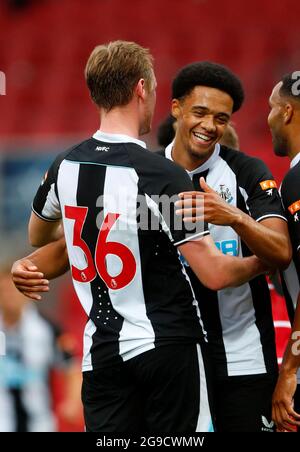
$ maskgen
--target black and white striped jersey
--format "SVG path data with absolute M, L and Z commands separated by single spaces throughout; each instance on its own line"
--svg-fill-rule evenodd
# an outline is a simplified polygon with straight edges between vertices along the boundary
M 190 180 L 183 169 L 171 162 L 146 150 L 143 142 L 123 135 L 107 134 L 98 131 L 94 136 L 69 150 L 57 158 L 39 189 L 33 203 L 33 211 L 43 219 L 51 221 L 62 218 L 75 289 L 83 307 L 89 317 L 84 334 L 84 351 L 83 370 L 89 370 L 112 364 L 121 360 L 127 360 L 158 346 L 186 341 L 193 342 L 199 341 L 203 334 L 197 303 L 176 246 L 193 239 L 209 233 L 207 229 L 193 226 L 192 230 L 174 214 L 174 202 L 178 193 L 193 188 Z
M 300 288 L 299 284 L 300 278 L 300 264 L 298 255 L 300 250 L 300 153 L 295 157 L 299 159 L 294 165 L 292 160 L 292 166 L 286 175 L 282 183 L 281 190 L 281 197 L 288 221 L 289 230 L 293 251 L 293 259 L 287 270 L 283 272 L 284 279 L 283 284 L 284 292 L 287 303 L 288 310 L 291 321 L 293 320 L 293 317 L 296 306 Z
M 293 323 L 295 311 L 300 290 L 300 216 L 300 153 L 298 153 L 291 163 L 291 168 L 286 175 L 282 183 L 281 190 L 281 195 L 283 204 L 288 221 L 289 231 L 293 252 L 293 258 L 289 266 L 282 274 L 282 284 L 288 312 L 291 324 Z M 300 383 L 300 371 L 298 371 L 298 383 Z
M 270 296 L 265 276 L 258 276 L 249 282 L 238 287 L 224 289 L 217 292 L 208 289 L 201 284 L 188 266 L 187 271 L 191 279 L 195 295 L 198 300 L 201 314 L 215 368 L 217 377 L 260 374 L 277 371 L 277 365 Z M 199 180 L 202 175 L 208 184 L 223 197 L 226 201 L 252 216 L 257 221 L 273 217 L 285 218 L 280 199 L 273 177 L 263 162 L 258 159 L 248 156 L 241 152 L 217 144 L 211 157 L 201 166 L 193 171 L 188 173 L 194 184 L 196 190 L 200 190 Z M 230 227 L 220 226 L 209 224 L 210 233 L 218 248 L 225 254 L 244 257 L 252 254 L 234 230 Z M 172 159 L 172 143 L 162 152 L 168 159 Z

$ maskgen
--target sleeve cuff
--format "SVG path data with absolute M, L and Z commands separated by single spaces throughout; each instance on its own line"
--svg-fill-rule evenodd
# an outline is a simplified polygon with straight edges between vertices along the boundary
M 287 222 L 286 216 L 285 218 L 283 215 L 277 214 L 266 214 L 268 215 L 264 215 L 260 217 L 255 220 L 257 222 L 259 222 L 265 219 L 275 217 L 275 218 L 279 218 Z
M 187 237 L 184 239 L 180 241 L 176 242 L 173 243 L 174 246 L 178 246 L 190 241 L 192 241 L 198 238 L 203 237 L 210 234 L 211 233 L 207 230 L 204 231 L 200 233 L 197 233 L 191 236 Z
M 33 205 L 32 204 L 31 209 L 35 215 L 39 217 L 41 219 L 48 222 L 56 222 L 61 220 L 62 219 L 61 217 L 54 219 L 48 218 L 39 213 L 34 209 Z

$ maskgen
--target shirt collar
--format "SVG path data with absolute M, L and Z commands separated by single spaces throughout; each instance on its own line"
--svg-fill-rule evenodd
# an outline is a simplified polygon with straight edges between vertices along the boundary
M 206 162 L 205 161 L 202 165 L 191 171 L 186 170 L 190 177 L 191 177 L 195 174 L 197 174 L 203 172 L 212 167 L 212 166 L 218 158 L 220 150 L 220 145 L 217 143 L 215 146 L 214 152 L 213 153 Z M 172 157 L 172 151 L 174 143 L 174 141 L 168 145 L 165 150 L 165 156 L 170 160 L 174 161 Z
M 300 160 L 300 151 L 292 160 L 290 163 L 290 168 L 292 168 L 297 165 Z
M 102 132 L 101 130 L 97 130 L 95 134 L 93 136 L 94 139 L 104 142 L 115 143 L 134 143 L 146 149 L 146 143 L 142 141 L 124 134 L 106 133 Z

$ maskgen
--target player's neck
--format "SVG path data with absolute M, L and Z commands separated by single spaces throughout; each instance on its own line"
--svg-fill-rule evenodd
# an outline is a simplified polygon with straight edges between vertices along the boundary
M 297 139 L 295 139 L 290 147 L 290 149 L 288 153 L 288 156 L 289 158 L 291 162 L 300 151 L 300 137 L 297 141 Z
M 182 152 L 183 146 L 183 145 L 178 137 L 176 138 L 175 139 L 174 144 L 172 150 L 172 159 L 178 164 L 184 168 L 188 171 L 192 171 L 198 168 L 202 165 L 209 159 L 211 155 L 208 155 L 202 158 L 198 156 L 194 156 L 191 154 L 187 152 Z
M 126 135 L 138 139 L 139 137 L 139 124 L 136 112 L 129 105 L 124 107 L 119 107 L 115 108 L 108 112 L 101 111 L 101 118 L 100 131 L 105 133 L 118 134 Z

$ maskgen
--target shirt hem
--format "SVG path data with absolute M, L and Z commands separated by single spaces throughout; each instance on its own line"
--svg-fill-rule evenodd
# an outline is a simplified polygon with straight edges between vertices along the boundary
M 260 368 L 258 369 L 250 369 L 239 371 L 241 370 L 229 371 L 228 372 L 228 377 L 235 376 L 240 376 L 255 375 L 268 374 L 267 370 L 265 369 Z
M 144 346 L 128 352 L 115 356 L 114 358 L 118 357 L 122 359 L 123 362 L 129 361 L 129 360 L 134 358 L 147 352 L 165 346 L 173 345 L 175 346 L 179 344 L 194 344 L 201 343 L 201 337 L 197 338 L 186 338 L 186 340 L 180 341 L 169 341 L 169 340 L 158 342 L 153 342 Z M 115 364 L 114 362 L 108 362 L 104 364 L 98 363 L 93 364 L 95 365 L 89 364 L 82 364 L 82 372 L 91 371 L 106 368 L 111 366 Z
M 63 218 L 61 217 L 54 219 L 48 218 L 44 216 L 43 215 L 38 213 L 33 207 L 32 205 L 31 208 L 31 209 L 34 213 L 36 215 L 41 219 L 45 221 L 52 222 L 56 222 L 61 220 Z

